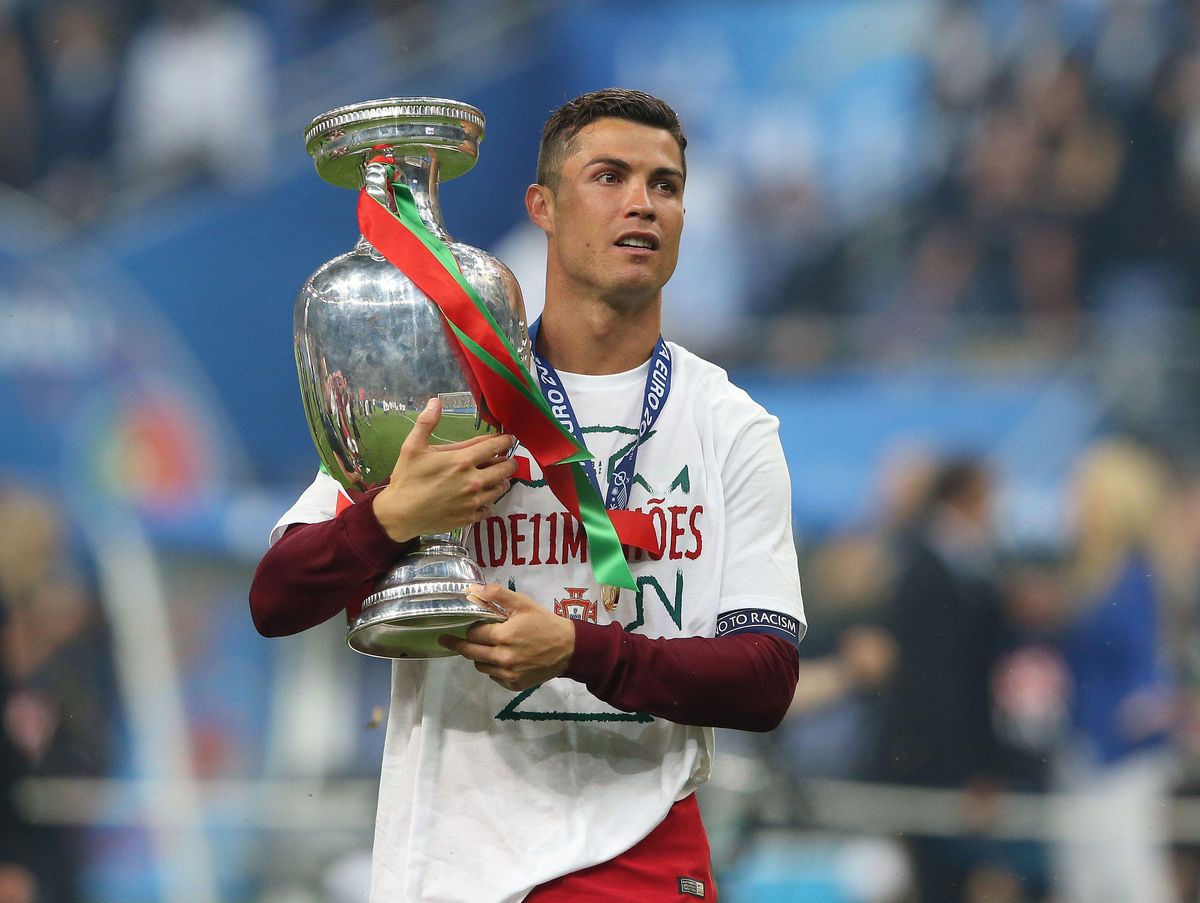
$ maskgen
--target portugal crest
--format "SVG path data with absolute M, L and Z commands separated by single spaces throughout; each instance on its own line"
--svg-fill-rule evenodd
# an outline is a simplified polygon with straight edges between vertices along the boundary
M 570 619 L 597 623 L 597 602 L 586 599 L 583 595 L 586 591 L 587 587 L 564 587 L 568 595 L 563 599 L 555 599 L 554 608 L 556 614 Z

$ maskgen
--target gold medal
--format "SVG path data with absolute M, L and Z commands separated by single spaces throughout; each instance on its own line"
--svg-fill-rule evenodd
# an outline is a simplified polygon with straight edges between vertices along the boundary
M 619 602 L 620 592 L 620 588 L 613 585 L 603 585 L 601 588 L 601 600 L 606 611 L 612 612 L 617 606 Z

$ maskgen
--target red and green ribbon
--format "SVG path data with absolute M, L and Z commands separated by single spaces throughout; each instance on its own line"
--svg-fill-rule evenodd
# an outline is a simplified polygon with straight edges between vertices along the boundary
M 633 589 L 637 588 L 621 547 L 623 542 L 661 555 L 662 544 L 648 515 L 635 511 L 609 511 L 578 463 L 592 457 L 585 447 L 557 421 L 528 369 L 473 287 L 467 282 L 449 248 L 422 221 L 411 193 L 385 155 L 370 162 L 388 163 L 389 185 L 396 213 L 361 190 L 358 205 L 359 226 L 365 238 L 437 305 L 464 366 L 482 416 L 496 428 L 503 424 L 539 463 L 552 491 L 585 530 L 595 575 L 601 583 Z

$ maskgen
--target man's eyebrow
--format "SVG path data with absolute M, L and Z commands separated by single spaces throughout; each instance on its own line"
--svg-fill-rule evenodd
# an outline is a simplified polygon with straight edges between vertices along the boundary
M 604 164 L 623 171 L 630 171 L 632 168 L 628 162 L 618 158 L 606 157 L 597 157 L 588 161 L 584 166 L 586 168 L 599 164 Z
M 682 171 L 673 167 L 659 167 L 652 172 L 652 177 L 672 177 L 677 178 L 680 182 L 684 181 L 684 175 Z
M 619 158 L 605 157 L 596 157 L 584 163 L 584 169 L 599 164 L 606 165 L 624 172 L 632 171 L 632 166 L 626 161 Z M 658 167 L 650 174 L 655 178 L 667 176 L 676 178 L 682 181 L 684 177 L 682 170 L 672 167 Z

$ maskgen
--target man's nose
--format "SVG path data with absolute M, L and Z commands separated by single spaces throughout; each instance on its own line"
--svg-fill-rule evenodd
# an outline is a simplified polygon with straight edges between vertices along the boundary
M 651 194 L 648 186 L 635 183 L 631 183 L 627 204 L 627 216 L 652 220 L 656 218 L 656 212 Z

